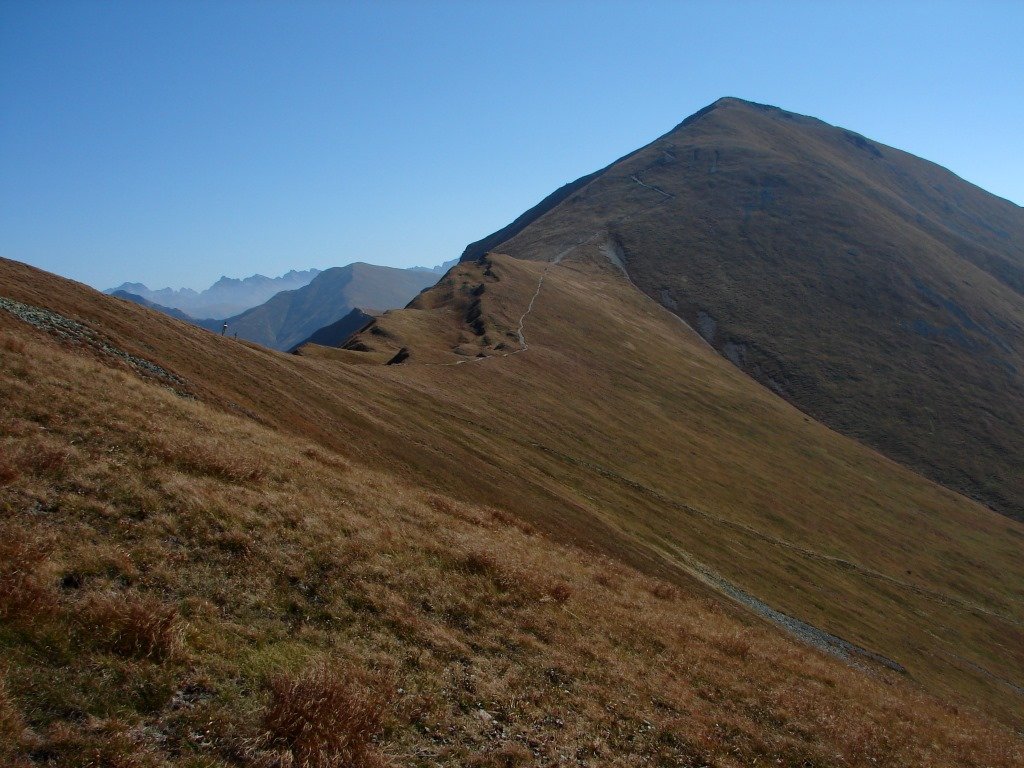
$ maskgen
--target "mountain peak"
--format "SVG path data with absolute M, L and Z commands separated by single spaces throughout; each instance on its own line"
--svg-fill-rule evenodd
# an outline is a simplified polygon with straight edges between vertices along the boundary
M 635 285 L 692 326 L 735 365 L 826 424 L 861 439 L 931 477 L 1015 517 L 1024 519 L 1024 481 L 1019 457 L 1024 456 L 1024 349 L 1019 332 L 1024 292 L 1024 220 L 1019 207 L 971 185 L 941 167 L 821 120 L 733 97 L 724 97 L 691 115 L 670 132 L 600 170 L 562 187 L 503 229 L 467 248 L 464 262 L 490 252 L 541 262 L 585 250 L 583 243 L 603 242 Z M 907 407 L 902 398 L 907 391 L 919 392 L 920 406 Z M 972 445 L 967 453 L 950 450 L 951 445 Z

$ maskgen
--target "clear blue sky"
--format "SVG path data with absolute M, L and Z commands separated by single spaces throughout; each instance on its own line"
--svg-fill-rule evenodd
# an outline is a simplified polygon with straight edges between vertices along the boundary
M 157 287 L 204 287 L 217 278 L 364 261 L 401 266 L 432 265 L 459 255 L 466 244 L 504 225 L 559 185 L 590 172 L 665 132 L 689 114 L 726 94 L 810 114 L 941 163 L 966 179 L 1019 204 L 1024 203 L 1024 2 L 863 2 L 716 3 L 514 2 L 61 2 L 0 0 L 0 254 L 104 288 L 132 279 Z

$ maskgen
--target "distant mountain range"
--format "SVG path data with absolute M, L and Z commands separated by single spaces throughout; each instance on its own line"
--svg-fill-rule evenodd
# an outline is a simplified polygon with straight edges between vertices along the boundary
M 285 351 L 310 341 L 330 345 L 339 345 L 346 340 L 338 335 L 352 323 L 351 332 L 359 330 L 360 323 L 353 318 L 366 316 L 363 312 L 383 311 L 404 306 L 422 289 L 432 284 L 459 260 L 454 259 L 436 266 L 401 269 L 358 263 L 326 270 L 291 271 L 277 278 L 255 275 L 242 279 L 223 277 L 212 286 L 200 292 L 185 288 L 151 290 L 141 283 L 126 283 L 104 292 L 216 332 L 225 330 L 233 336 Z M 226 316 L 223 311 L 234 307 L 234 313 Z
M 281 276 L 272 278 L 259 274 L 240 279 L 223 276 L 210 287 L 199 292 L 189 288 L 173 289 L 168 287 L 154 290 L 139 282 L 126 282 L 115 288 L 108 289 L 103 292 L 161 311 L 178 318 L 197 322 L 204 327 L 220 329 L 220 320 L 237 316 L 264 303 L 281 291 L 296 290 L 307 285 L 322 272 L 312 268 L 304 271 L 292 270 Z M 433 267 L 416 266 L 406 269 L 393 269 L 394 272 L 409 272 L 437 276 L 443 274 L 459 260 L 453 259 Z M 393 307 L 377 303 L 371 306 L 375 309 L 388 309 Z
M 175 289 L 167 288 L 152 290 L 143 284 L 126 282 L 115 288 L 107 290 L 107 294 L 127 293 L 140 297 L 153 304 L 168 308 L 180 310 L 192 318 L 222 318 L 231 316 L 263 303 L 280 291 L 297 289 L 306 285 L 318 275 L 321 270 L 310 269 L 302 271 L 292 270 L 276 279 L 257 274 L 241 279 L 222 277 L 206 290 L 198 291 L 188 288 Z

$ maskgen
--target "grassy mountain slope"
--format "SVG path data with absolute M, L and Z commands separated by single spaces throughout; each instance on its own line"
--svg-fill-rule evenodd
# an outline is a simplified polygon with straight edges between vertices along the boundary
M 437 275 L 431 272 L 390 268 L 357 262 L 344 267 L 332 268 L 319 273 L 309 284 L 296 290 L 280 292 L 264 303 L 236 316 L 227 319 L 229 333 L 274 349 L 288 350 L 303 342 L 316 331 L 341 319 L 357 306 L 385 309 L 403 306 L 420 290 L 436 281 Z
M 631 279 L 646 293 L 690 323 L 735 364 L 821 421 L 946 484 L 1017 518 L 1024 516 L 1024 210 L 969 184 L 936 165 L 811 118 L 733 99 L 722 99 L 646 147 L 602 171 L 539 215 L 519 222 L 507 237 L 488 240 L 488 248 L 522 258 L 546 260 L 581 241 L 606 236 Z
M 466 502 L 494 507 L 536 526 L 558 540 L 615 558 L 690 589 L 695 577 L 723 590 L 723 580 L 781 611 L 905 666 L 910 681 L 952 701 L 972 702 L 1013 723 L 1022 720 L 1024 579 L 1022 526 L 987 510 L 824 428 L 751 381 L 607 266 L 600 243 L 578 249 L 555 267 L 497 256 L 485 264 L 461 264 L 406 310 L 390 312 L 359 338 L 374 353 L 332 349 L 311 357 L 288 356 L 206 333 L 17 264 L 1 261 L 4 292 L 20 302 L 47 307 L 100 328 L 118 349 L 155 362 L 179 378 L 172 385 L 208 405 L 307 441 L 413 484 Z M 384 362 L 402 346 L 410 351 L 402 366 L 348 365 L 354 355 Z M 529 350 L 516 354 L 518 323 L 533 299 L 523 327 Z M 241 440 L 231 457 L 246 458 L 250 448 Z M 877 666 L 865 655 L 856 662 Z
M 233 413 L 183 393 L 190 387 L 113 352 L 114 338 L 167 364 L 171 348 L 242 364 L 251 356 L 274 360 L 267 377 L 303 361 L 243 346 L 140 309 L 129 310 L 52 279 L 64 316 L 63 335 L 42 331 L 0 310 L 0 563 L 0 761 L 13 768 L 35 765 L 114 766 L 374 766 L 691 765 L 1012 766 L 1024 757 L 1019 737 L 975 713 L 938 701 L 891 674 L 867 675 L 807 649 L 711 598 L 698 584 L 676 586 L 546 537 L 501 511 L 413 487 L 390 471 L 372 470 L 320 444 Z M 141 333 L 133 338 L 103 319 L 121 317 Z M 35 312 L 37 326 L 57 318 Z

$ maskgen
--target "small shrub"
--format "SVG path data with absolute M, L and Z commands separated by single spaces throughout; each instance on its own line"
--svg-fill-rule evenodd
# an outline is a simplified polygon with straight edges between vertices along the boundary
M 116 720 L 103 720 L 84 723 L 58 723 L 51 727 L 42 744 L 32 752 L 43 757 L 46 765 L 74 766 L 85 768 L 156 768 L 165 764 L 140 742 L 137 731 L 130 729 L 127 724 Z
M 573 590 L 571 586 L 563 582 L 557 582 L 550 587 L 548 593 L 557 603 L 562 604 L 566 603 L 571 597 L 573 593 Z
M 189 441 L 179 445 L 157 437 L 151 445 L 151 451 L 155 456 L 168 463 L 175 465 L 185 472 L 215 477 L 234 482 L 256 482 L 265 478 L 268 472 L 266 464 L 261 457 L 248 454 L 244 445 L 217 444 L 201 440 Z
M 270 699 L 263 718 L 264 744 L 267 748 L 285 752 L 280 763 L 298 768 L 368 768 L 385 764 L 374 743 L 383 729 L 383 719 L 386 707 L 384 699 L 365 676 L 350 668 L 318 663 L 298 675 L 279 675 L 270 681 Z
M 172 657 L 180 646 L 180 630 L 176 608 L 149 597 L 111 593 L 90 596 L 81 606 L 78 620 L 93 642 L 110 651 L 126 657 L 162 660 Z
M 56 609 L 56 592 L 48 582 L 45 574 L 48 552 L 48 547 L 42 540 L 20 527 L 10 524 L 0 524 L 0 620 L 21 624 L 31 624 L 42 618 L 50 616 Z
M 5 351 L 17 354 L 23 354 L 25 350 L 25 343 L 20 339 L 5 334 L 0 342 L 0 345 Z
M 25 731 L 25 724 L 21 715 L 10 696 L 4 680 L 0 677 L 0 759 L 4 760 L 4 765 L 9 765 L 17 759 L 22 750 Z
M 20 472 L 8 450 L 0 445 L 0 487 L 12 484 L 20 477 Z
M 676 588 L 666 582 L 658 580 L 651 580 L 646 586 L 648 592 L 653 596 L 661 600 L 670 601 L 675 601 L 679 594 Z
M 717 637 L 713 642 L 723 653 L 727 655 L 745 659 L 751 648 L 751 641 L 746 637 L 738 633 Z

